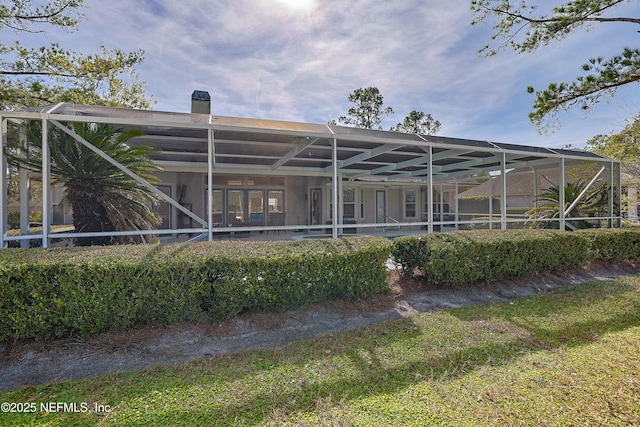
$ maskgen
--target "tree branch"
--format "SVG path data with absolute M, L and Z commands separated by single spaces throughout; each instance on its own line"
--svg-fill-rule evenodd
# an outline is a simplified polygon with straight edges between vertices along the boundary
M 31 16 L 27 15 L 17 15 L 0 17 L 1 18 L 10 18 L 15 19 L 26 20 L 34 22 L 45 22 L 60 15 L 67 9 L 70 7 L 71 2 L 67 2 L 67 3 L 63 5 L 60 9 L 54 11 L 48 14 L 32 15 Z
M 0 75 L 29 75 L 50 76 L 63 77 L 74 78 L 78 78 L 79 76 L 72 74 L 68 74 L 52 72 L 40 72 L 18 71 L 10 71 L 0 70 Z

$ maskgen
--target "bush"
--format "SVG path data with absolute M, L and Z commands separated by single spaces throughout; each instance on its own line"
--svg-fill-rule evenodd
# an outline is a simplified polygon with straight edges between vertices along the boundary
M 0 251 L 0 340 L 39 337 L 47 338 L 125 329 L 140 324 L 173 324 L 183 321 L 222 320 L 245 310 L 285 310 L 304 304 L 332 298 L 359 298 L 389 290 L 385 265 L 391 246 L 387 239 L 366 237 L 350 237 L 332 240 L 293 242 L 214 242 L 168 245 L 139 245 L 103 247 L 43 249 L 8 249 Z
M 433 284 L 449 286 L 479 282 L 487 282 L 508 278 L 521 277 L 539 271 L 577 268 L 585 264 L 589 259 L 588 240 L 583 234 L 546 230 L 509 230 L 505 231 L 480 230 L 447 233 L 419 236 L 408 236 L 399 238 L 394 241 L 393 256 L 402 266 L 406 274 L 412 275 L 418 270 L 425 280 Z
M 602 229 L 580 230 L 578 233 L 584 236 L 588 239 L 591 258 L 595 260 L 599 260 L 614 263 L 618 263 L 624 260 L 640 260 L 640 230 L 636 229 L 626 229 Z

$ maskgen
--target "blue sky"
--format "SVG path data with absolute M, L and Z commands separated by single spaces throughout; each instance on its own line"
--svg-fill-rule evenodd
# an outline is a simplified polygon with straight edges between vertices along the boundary
M 155 110 L 189 112 L 192 90 L 208 90 L 212 97 L 212 114 L 323 123 L 345 114 L 351 105 L 346 97 L 356 88 L 375 85 L 396 113 L 382 122 L 385 130 L 401 121 L 413 109 L 429 113 L 443 124 L 438 135 L 549 147 L 582 146 L 594 135 L 620 130 L 640 109 L 640 87 L 623 87 L 611 102 L 600 102 L 592 112 L 576 110 L 558 115 L 562 125 L 556 132 L 542 136 L 527 118 L 534 98 L 525 92 L 528 84 L 542 90 L 551 81 L 571 81 L 590 57 L 615 55 L 626 45 L 637 47 L 640 36 L 632 24 L 608 24 L 581 31 L 528 55 L 504 51 L 492 58 L 482 58 L 476 52 L 491 40 L 491 25 L 472 26 L 468 0 L 141 0 L 86 0 L 85 17 L 76 32 L 49 31 L 33 37 L 32 44 L 58 42 L 63 47 L 90 53 L 102 46 L 127 50 L 145 50 L 145 61 L 137 70 L 157 102 Z M 615 15 L 640 16 L 640 3 L 632 1 L 614 9 Z

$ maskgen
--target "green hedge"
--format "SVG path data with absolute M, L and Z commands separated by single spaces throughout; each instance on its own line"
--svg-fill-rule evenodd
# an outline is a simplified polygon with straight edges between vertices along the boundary
M 111 330 L 119 330 L 142 324 L 169 324 L 185 321 L 227 318 L 245 310 L 285 310 L 309 303 L 334 298 L 358 298 L 389 290 L 385 265 L 391 246 L 387 239 L 367 237 L 350 237 L 341 239 L 295 242 L 237 242 L 233 241 L 167 245 L 136 245 L 107 247 L 44 249 L 7 249 L 0 251 L 0 340 L 37 337 L 61 337 L 76 334 L 86 335 Z
M 622 229 L 591 229 L 579 230 L 577 233 L 588 239 L 592 259 L 614 263 L 618 263 L 624 260 L 640 260 L 640 229 Z
M 477 282 L 489 282 L 502 279 L 519 277 L 545 270 L 558 270 L 576 268 L 586 264 L 589 258 L 589 240 L 580 234 L 547 230 L 509 230 L 505 231 L 485 230 L 477 230 L 435 234 L 431 235 L 401 237 L 394 241 L 393 256 L 400 263 L 407 274 L 420 273 L 426 281 L 439 285 L 452 286 Z
M 428 282 L 439 285 L 450 286 L 520 277 L 539 271 L 554 270 L 563 270 L 581 267 L 594 260 L 616 263 L 626 260 L 640 260 L 640 230 L 626 229 L 592 229 L 573 232 L 565 232 L 550 230 L 465 231 L 418 236 L 408 236 L 399 238 L 394 241 L 393 256 L 402 266 L 407 275 L 420 275 Z

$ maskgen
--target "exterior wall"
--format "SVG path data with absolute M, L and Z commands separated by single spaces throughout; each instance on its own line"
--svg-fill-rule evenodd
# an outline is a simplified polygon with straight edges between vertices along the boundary
M 269 190 L 284 191 L 284 202 L 285 226 L 309 225 L 309 192 L 311 188 L 321 188 L 323 192 L 323 198 L 328 198 L 327 184 L 330 180 L 326 178 L 289 176 L 276 178 L 284 185 L 271 185 L 264 182 L 253 185 L 249 183 L 255 180 L 269 181 L 270 177 L 245 175 L 232 176 L 228 175 L 213 175 L 213 189 L 222 191 L 235 190 L 247 191 L 256 190 L 270 191 Z M 163 172 L 158 174 L 162 185 L 172 184 L 174 190 L 172 194 L 174 199 L 181 202 L 199 216 L 206 220 L 207 216 L 206 210 L 207 202 L 207 178 L 205 173 L 175 172 Z M 329 207 L 329 202 L 323 199 L 323 221 L 328 221 L 330 216 Z M 229 179 L 236 179 L 244 180 L 244 184 L 234 185 L 229 185 Z M 178 211 L 173 208 L 173 216 L 181 217 Z M 183 191 L 183 197 L 180 201 L 180 191 Z
M 364 215 L 361 220 L 362 222 L 367 223 L 375 223 L 376 219 L 375 202 L 376 188 L 364 187 L 363 188 L 364 191 L 360 193 L 364 196 Z
M 286 177 L 285 195 L 286 215 L 286 225 L 309 225 L 309 189 L 313 187 L 322 187 L 317 178 L 303 177 Z
M 240 190 L 244 191 L 277 189 L 284 191 L 284 200 L 285 226 L 311 225 L 310 216 L 312 191 L 321 190 L 321 218 L 318 225 L 325 225 L 332 220 L 332 184 L 330 178 L 318 177 L 291 176 L 276 178 L 285 184 L 273 187 L 266 183 L 250 185 L 254 178 L 268 181 L 269 177 L 214 175 L 214 190 Z M 343 215 L 346 220 L 353 220 L 360 224 L 368 223 L 372 224 L 376 223 L 376 197 L 378 191 L 385 191 L 387 222 L 417 222 L 423 220 L 424 203 L 422 194 L 424 187 L 416 186 L 392 186 L 388 185 L 356 182 L 344 182 L 342 185 L 343 191 L 352 189 L 353 198 L 352 205 L 344 208 Z M 161 181 L 160 185 L 171 187 L 171 196 L 178 201 L 206 220 L 207 195 L 206 190 L 206 174 L 185 172 L 163 172 L 158 174 Z M 198 226 L 172 207 L 171 210 L 173 227 L 185 228 Z M 406 217 L 405 192 L 408 188 L 415 192 L 415 217 Z M 242 185 L 229 185 L 229 179 L 244 180 Z
M 638 222 L 638 215 L 639 211 L 638 200 L 638 188 L 634 186 L 630 186 L 627 188 L 628 204 L 628 210 L 627 212 L 628 220 L 632 222 Z
M 462 215 L 480 216 L 489 214 L 489 199 L 460 199 L 458 203 L 459 203 L 459 213 Z M 500 200 L 494 198 L 492 201 L 492 207 L 494 215 L 500 213 Z

